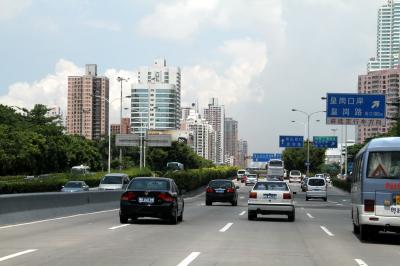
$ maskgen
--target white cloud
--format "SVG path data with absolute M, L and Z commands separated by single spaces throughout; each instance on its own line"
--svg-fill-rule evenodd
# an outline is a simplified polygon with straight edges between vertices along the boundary
M 31 5 L 31 0 L 0 0 L 0 20 L 5 20 L 13 18 L 20 14 L 22 11 Z
M 231 62 L 221 73 L 211 66 L 198 65 L 185 67 L 183 69 L 183 92 L 182 90 L 183 103 L 187 105 L 198 99 L 200 105 L 205 105 L 210 97 L 218 97 L 224 104 L 228 105 L 236 103 L 240 101 L 262 101 L 264 94 L 253 83 L 264 69 L 267 62 L 267 50 L 264 42 L 256 41 L 246 37 L 245 39 L 231 40 L 225 42 L 218 50 Z
M 10 106 L 13 105 L 21 107 L 31 108 L 36 104 L 43 104 L 49 106 L 60 106 L 65 115 L 67 112 L 67 77 L 73 75 L 80 75 L 84 74 L 84 68 L 78 66 L 72 62 L 61 58 L 56 64 L 55 69 L 53 74 L 49 74 L 40 80 L 31 83 L 25 82 L 17 82 L 9 86 L 7 94 L 0 97 L 0 103 L 5 104 Z M 130 84 L 137 81 L 136 72 L 124 70 L 109 69 L 106 70 L 104 75 L 110 79 L 110 100 L 113 101 L 111 105 L 111 122 L 116 124 L 119 119 L 120 105 L 120 100 L 113 100 L 120 97 L 120 83 L 117 82 L 117 77 L 120 76 L 126 78 L 130 78 L 129 82 L 123 82 L 123 96 L 130 95 Z M 125 99 L 122 107 L 129 107 L 129 99 Z
M 121 29 L 120 25 L 116 22 L 109 20 L 90 20 L 83 22 L 84 23 L 82 24 L 88 27 L 96 29 L 112 31 L 116 32 L 121 31 Z

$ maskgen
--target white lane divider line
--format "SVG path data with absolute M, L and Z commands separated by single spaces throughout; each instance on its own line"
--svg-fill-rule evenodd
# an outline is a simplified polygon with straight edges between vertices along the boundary
M 328 201 L 328 202 L 333 204 L 337 204 L 339 202 L 332 201 Z
M 9 228 L 22 226 L 29 225 L 46 222 L 53 221 L 61 220 L 64 219 L 73 218 L 77 217 L 90 215 L 104 213 L 111 212 L 119 210 L 120 209 L 110 209 L 112 210 L 107 210 L 94 212 L 84 213 L 73 215 L 55 218 L 48 219 L 35 221 L 31 222 L 24 223 L 11 225 L 3 226 L 0 227 L 0 230 Z
M 330 236 L 334 236 L 334 234 L 333 234 L 324 226 L 320 226 L 320 227 L 326 234 Z
M 228 230 L 233 224 L 234 223 L 229 223 L 227 224 L 223 227 L 223 228 L 218 231 L 220 232 L 224 232 Z
M 30 250 L 26 250 L 21 252 L 16 253 L 3 257 L 0 258 L 0 262 L 13 258 L 26 254 L 37 251 L 37 249 L 28 249 Z
M 184 260 L 180 262 L 177 266 L 186 266 L 188 265 L 197 258 L 200 254 L 200 252 L 193 252 L 188 256 L 184 259 Z
M 359 259 L 355 259 L 355 260 L 359 266 L 368 266 L 363 260 Z
M 344 199 L 341 201 L 345 202 L 349 200 Z
M 245 211 L 241 212 L 239 215 L 241 216 L 245 214 L 247 212 Z
M 113 230 L 124 227 L 130 225 L 128 224 L 122 224 L 124 225 L 115 226 L 108 229 Z
M 245 197 L 244 196 L 240 196 L 240 199 L 244 199 Z
M 343 204 L 337 203 L 339 204 L 335 204 L 338 206 L 343 206 Z
M 307 213 L 307 215 L 310 219 L 314 219 L 314 217 L 309 213 Z

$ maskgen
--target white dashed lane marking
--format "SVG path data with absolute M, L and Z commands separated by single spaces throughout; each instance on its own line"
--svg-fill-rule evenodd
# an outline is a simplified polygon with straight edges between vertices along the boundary
M 220 232 L 224 232 L 228 230 L 233 224 L 234 223 L 229 223 L 227 224 L 223 227 L 223 228 L 218 231 Z
M 188 265 L 197 258 L 200 254 L 200 252 L 193 252 L 188 256 L 181 262 L 176 266 L 186 266 Z
M 37 249 L 28 249 L 30 250 L 26 250 L 21 252 L 16 253 L 3 257 L 0 258 L 0 262 L 14 258 L 25 254 L 31 253 L 37 251 Z

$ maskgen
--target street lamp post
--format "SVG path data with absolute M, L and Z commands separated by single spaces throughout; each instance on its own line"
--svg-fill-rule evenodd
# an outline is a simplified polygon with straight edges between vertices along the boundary
M 309 176 L 310 160 L 310 117 L 315 114 L 324 112 L 326 111 L 318 111 L 310 113 L 308 113 L 304 111 L 296 109 L 292 109 L 293 112 L 299 112 L 305 114 L 307 117 L 307 160 L 306 164 L 307 168 L 307 176 Z
M 122 102 L 123 98 L 122 93 L 122 85 L 123 81 L 128 82 L 129 78 L 117 77 L 117 81 L 120 82 L 120 88 L 121 86 L 120 95 L 120 135 L 122 132 Z M 120 147 L 119 160 L 120 166 L 120 170 L 122 166 L 122 147 Z

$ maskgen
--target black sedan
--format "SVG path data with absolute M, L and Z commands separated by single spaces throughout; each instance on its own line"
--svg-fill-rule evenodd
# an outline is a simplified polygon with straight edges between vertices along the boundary
M 135 220 L 140 217 L 150 217 L 159 218 L 167 220 L 172 224 L 177 224 L 178 222 L 183 220 L 184 202 L 181 192 L 173 180 L 168 178 L 140 177 L 132 180 L 123 194 L 122 194 L 120 202 L 120 212 L 119 214 L 121 223 L 127 223 L 129 218 Z
M 212 205 L 213 202 L 230 202 L 233 206 L 237 206 L 237 202 L 238 198 L 237 190 L 239 187 L 234 184 L 231 180 L 217 179 L 215 180 L 211 180 L 206 189 L 206 205 L 208 206 Z

